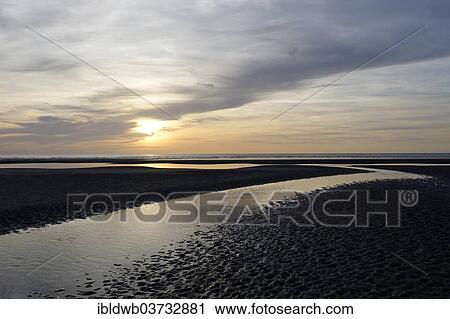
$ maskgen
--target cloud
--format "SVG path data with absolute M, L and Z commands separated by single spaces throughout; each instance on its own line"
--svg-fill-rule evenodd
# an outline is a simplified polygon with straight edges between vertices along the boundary
M 0 129 L 0 140 L 20 142 L 20 141 L 33 142 L 40 144 L 77 143 L 88 141 L 109 140 L 115 140 L 120 139 L 126 141 L 136 138 L 146 136 L 143 134 L 129 132 L 136 125 L 121 118 L 111 118 L 102 121 L 90 120 L 79 121 L 53 116 L 40 116 L 35 122 L 28 122 L 10 123 L 16 126 Z
M 2 141 L 46 143 L 70 143 L 77 140 L 102 141 L 112 137 L 124 140 L 137 137 L 130 134 L 131 121 L 137 118 L 153 118 L 171 120 L 165 114 L 130 94 L 113 82 L 25 28 L 24 24 L 29 24 L 68 50 L 182 120 L 178 127 L 166 129 L 172 131 L 194 125 L 206 125 L 208 121 L 193 122 L 192 116 L 208 118 L 219 117 L 214 112 L 227 111 L 229 116 L 236 119 L 250 107 L 255 118 L 282 112 L 292 101 L 301 100 L 304 91 L 323 86 L 340 74 L 347 72 L 423 25 L 430 25 L 427 29 L 401 44 L 366 67 L 326 90 L 330 92 L 350 92 L 355 98 L 344 105 L 335 101 L 304 107 L 310 116 L 323 116 L 337 110 L 349 117 L 368 112 L 363 106 L 370 105 L 353 91 L 366 92 L 374 99 L 385 98 L 380 104 L 395 108 L 388 98 L 401 98 L 411 94 L 427 96 L 426 107 L 436 111 L 436 115 L 426 114 L 428 122 L 438 121 L 443 114 L 442 107 L 448 99 L 447 82 L 442 85 L 430 79 L 449 77 L 435 68 L 427 81 L 423 81 L 423 72 L 416 74 L 407 70 L 396 76 L 397 67 L 419 62 L 430 62 L 450 55 L 450 3 L 446 0 L 423 1 L 419 0 L 357 0 L 341 1 L 311 0 L 250 1 L 132 1 L 38 1 L 25 0 L 5 3 L 0 9 L 0 39 L 2 43 L 0 77 L 0 118 L 18 124 L 1 129 Z M 379 69 L 388 71 L 376 82 L 383 88 L 376 88 L 371 80 L 357 75 Z M 358 78 L 357 88 L 352 91 L 348 88 L 351 78 Z M 417 90 L 405 89 L 408 83 L 415 83 Z M 262 105 L 259 109 L 251 106 L 258 103 Z M 400 128 L 408 125 L 398 122 Z M 395 81 L 386 83 L 393 76 Z
M 63 72 L 78 67 L 77 63 L 73 62 L 74 63 L 62 63 L 61 61 L 50 59 L 40 59 L 38 60 L 32 61 L 26 65 L 14 67 L 10 68 L 9 71 L 16 72 Z
M 450 3 L 443 1 L 438 1 L 431 4 L 420 1 L 397 2 L 385 1 L 347 1 L 343 4 L 330 1 L 319 1 L 317 5 L 304 1 L 281 1 L 269 3 L 266 7 L 250 2 L 244 2 L 236 13 L 236 7 L 221 3 L 211 8 L 207 15 L 202 14 L 199 19 L 205 28 L 213 26 L 209 31 L 194 29 L 201 34 L 187 34 L 187 39 L 203 37 L 205 42 L 213 43 L 212 47 L 217 47 L 217 51 L 207 51 L 219 65 L 225 60 L 224 68 L 220 70 L 222 76 L 214 86 L 214 90 L 202 90 L 193 85 L 178 88 L 177 94 L 186 94 L 186 100 L 173 103 L 165 103 L 165 109 L 179 116 L 190 113 L 198 113 L 240 107 L 246 104 L 264 99 L 272 93 L 287 90 L 300 89 L 312 80 L 348 71 L 367 60 L 423 25 L 429 25 L 429 27 L 371 63 L 365 68 L 383 67 L 444 57 L 450 55 L 450 22 L 442 12 L 450 13 Z M 179 21 L 196 24 L 182 14 Z M 235 59 L 227 67 L 228 55 Z M 148 110 L 148 115 L 157 116 L 154 110 Z M 227 52 L 219 51 L 223 47 L 227 47 Z M 196 17 L 196 13 L 191 11 L 186 12 Z M 222 38 L 221 34 L 229 34 L 227 38 Z M 237 32 L 241 26 L 241 33 Z

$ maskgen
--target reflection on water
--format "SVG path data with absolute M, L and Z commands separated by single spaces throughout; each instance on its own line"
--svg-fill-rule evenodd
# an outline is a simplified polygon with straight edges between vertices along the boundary
M 56 289 L 64 288 L 68 294 L 77 292 L 77 280 L 82 280 L 87 272 L 92 280 L 101 281 L 105 273 L 110 271 L 114 272 L 118 266 L 128 266 L 131 261 L 144 255 L 149 256 L 170 245 L 181 241 L 197 229 L 203 229 L 210 226 L 193 224 L 144 223 L 137 218 L 132 210 L 111 213 L 106 220 L 103 216 L 96 216 L 86 220 L 80 220 L 19 233 L 0 236 L 0 297 L 24 297 L 36 290 L 51 295 Z M 376 171 L 376 172 L 306 179 L 267 184 L 230 190 L 225 200 L 226 205 L 232 205 L 243 192 L 252 192 L 260 203 L 265 204 L 274 191 L 283 191 L 292 190 L 300 192 L 308 192 L 321 188 L 359 181 L 368 181 L 378 179 L 417 178 L 421 176 L 390 171 Z M 126 219 L 126 222 L 120 222 L 121 217 Z
M 171 163 L 149 163 L 147 164 L 137 164 L 133 166 L 139 166 L 155 168 L 159 168 L 172 169 L 176 168 L 181 169 L 231 169 L 260 166 L 256 164 L 241 164 L 237 163 L 221 164 L 181 164 L 175 163 L 177 164 Z
M 232 169 L 259 166 L 256 164 L 242 164 L 238 163 L 212 164 L 183 164 L 161 163 L 128 164 L 99 163 L 18 163 L 14 164 L 0 164 L 0 169 L 15 168 L 23 168 L 46 169 L 65 169 L 84 168 L 107 167 L 147 167 L 152 168 L 175 169 Z

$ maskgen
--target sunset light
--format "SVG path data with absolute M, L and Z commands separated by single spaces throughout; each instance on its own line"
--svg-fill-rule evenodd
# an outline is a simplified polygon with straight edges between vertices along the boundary
M 145 134 L 149 136 L 151 136 L 154 134 L 164 126 L 164 122 L 155 120 L 148 119 L 145 119 L 141 120 L 137 120 L 136 122 L 137 126 L 133 128 L 133 132 Z

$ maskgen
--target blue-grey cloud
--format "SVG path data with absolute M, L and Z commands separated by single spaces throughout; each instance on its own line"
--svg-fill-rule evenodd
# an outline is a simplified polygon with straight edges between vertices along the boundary
M 219 65 L 224 52 L 219 51 L 222 46 L 226 48 L 228 54 L 243 52 L 249 53 L 223 70 L 222 77 L 214 84 L 215 90 L 200 90 L 188 83 L 185 88 L 179 88 L 179 93 L 190 92 L 190 97 L 185 101 L 166 104 L 166 108 L 171 112 L 178 115 L 239 107 L 245 104 L 262 99 L 269 94 L 276 91 L 298 89 L 310 80 L 348 71 L 367 60 L 408 34 L 424 25 L 429 27 L 371 63 L 365 68 L 382 67 L 445 57 L 450 54 L 450 20 L 446 19 L 446 13 L 450 15 L 450 3 L 443 1 L 424 2 L 420 1 L 347 1 L 343 2 L 319 1 L 314 4 L 303 1 L 279 1 L 263 6 L 247 2 L 240 8 L 239 15 L 232 6 L 220 5 L 206 15 L 202 15 L 200 21 L 208 28 L 212 23 L 213 29 L 204 32 L 205 40 L 219 40 L 218 51 L 213 53 Z M 179 14 L 178 19 L 192 22 L 190 17 Z M 157 117 L 155 110 L 149 109 L 148 113 Z M 223 39 L 219 37 L 223 34 L 228 34 L 229 38 Z M 234 24 L 230 24 L 232 14 Z M 241 27 L 242 33 L 236 32 Z M 196 29 L 202 36 L 201 29 Z
M 81 121 L 52 116 L 42 116 L 33 122 L 28 122 L 8 123 L 15 125 L 12 127 L 0 129 L 0 143 L 3 140 L 19 142 L 21 141 L 34 142 L 41 144 L 62 143 L 76 143 L 88 141 L 107 140 L 114 140 L 120 138 L 126 141 L 130 141 L 134 138 L 146 136 L 143 134 L 129 132 L 135 126 L 134 124 L 119 118 L 111 118 L 106 121 L 98 121 L 91 119 Z

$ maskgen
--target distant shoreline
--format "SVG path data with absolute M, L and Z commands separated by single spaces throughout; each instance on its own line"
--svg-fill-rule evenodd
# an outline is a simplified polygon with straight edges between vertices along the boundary
M 182 164 L 258 164 L 262 165 L 267 164 L 364 164 L 387 164 L 398 163 L 411 164 L 415 163 L 432 164 L 450 164 L 450 154 L 441 157 L 435 156 L 431 156 L 427 157 L 423 155 L 415 157 L 400 156 L 384 157 L 344 157 L 316 158 L 312 157 L 304 158 L 273 158 L 267 157 L 253 158 L 249 157 L 243 158 L 238 157 L 234 158 L 174 158 L 166 157 L 146 159 L 135 157 L 45 157 L 41 158 L 23 157 L 8 157 L 0 158 L 0 164 L 50 163 L 94 163 L 127 164 L 144 164 L 159 163 Z

